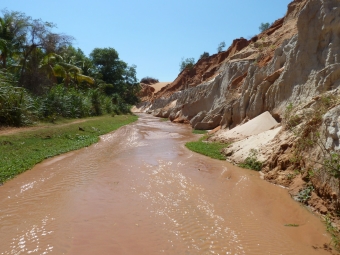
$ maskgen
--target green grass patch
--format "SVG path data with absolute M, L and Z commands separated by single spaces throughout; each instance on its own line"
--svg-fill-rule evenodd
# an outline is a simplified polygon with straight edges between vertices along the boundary
M 194 134 L 206 134 L 207 132 L 207 130 L 197 130 L 193 129 L 192 132 Z
M 262 167 L 262 162 L 258 161 L 257 156 L 258 152 L 254 149 L 251 149 L 250 152 L 249 156 L 244 160 L 245 161 L 237 165 L 243 168 L 249 169 L 257 171 L 261 171 Z
M 48 158 L 64 153 L 91 145 L 99 140 L 99 136 L 117 129 L 122 126 L 137 120 L 139 118 L 134 115 L 120 115 L 113 117 L 106 115 L 101 117 L 87 118 L 84 122 L 76 123 L 49 125 L 35 130 L 19 132 L 15 134 L 4 136 L 0 136 L 0 183 L 10 179 L 19 174 L 31 168 L 36 164 Z M 79 130 L 80 127 L 85 131 Z
M 224 160 L 227 158 L 221 153 L 222 149 L 226 148 L 230 144 L 226 144 L 214 142 L 208 142 L 204 140 L 208 137 L 206 136 L 201 137 L 198 141 L 185 143 L 187 144 L 184 145 L 189 149 L 193 151 L 215 159 Z

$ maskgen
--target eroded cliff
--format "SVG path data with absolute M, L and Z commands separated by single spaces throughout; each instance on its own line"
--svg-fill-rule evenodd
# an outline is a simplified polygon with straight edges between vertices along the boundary
M 234 41 L 227 51 L 202 59 L 192 68 L 183 70 L 174 82 L 168 85 L 144 101 L 141 106 L 146 111 L 160 117 L 165 117 L 175 122 L 188 123 L 195 129 L 220 129 L 211 136 L 209 140 L 230 141 L 235 143 L 224 153 L 235 163 L 242 162 L 250 152 L 256 150 L 259 158 L 263 163 L 262 176 L 275 183 L 290 187 L 291 194 L 296 197 L 308 188 L 312 186 L 305 202 L 323 214 L 330 213 L 336 214 L 339 209 L 339 187 L 340 163 L 332 162 L 333 166 L 327 168 L 327 159 L 339 162 L 340 114 L 340 2 L 336 0 L 296 0 L 289 4 L 285 17 L 276 21 L 269 29 L 249 40 L 241 38 Z M 237 136 L 230 140 L 231 131 L 236 127 L 258 118 L 264 113 L 269 114 L 276 122 L 261 133 Z M 309 145 L 303 142 L 309 140 Z

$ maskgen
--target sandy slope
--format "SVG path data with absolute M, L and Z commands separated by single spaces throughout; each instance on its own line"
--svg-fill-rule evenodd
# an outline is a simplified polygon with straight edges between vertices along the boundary
M 250 136 L 258 134 L 271 129 L 277 125 L 278 125 L 278 123 L 271 115 L 268 111 L 267 111 L 254 118 L 242 125 L 236 127 L 230 130 L 222 130 L 218 132 L 217 136 L 219 139 L 226 140 L 238 140 L 243 139 Z
M 172 82 L 158 82 L 160 83 L 156 83 L 152 85 L 149 85 L 154 88 L 155 88 L 155 92 L 153 93 L 156 93 L 162 89 L 162 88 L 171 83 Z

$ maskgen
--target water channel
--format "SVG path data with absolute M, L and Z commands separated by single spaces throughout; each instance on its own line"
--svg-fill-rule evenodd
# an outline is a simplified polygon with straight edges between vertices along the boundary
M 161 254 L 238 254 L 293 254 L 330 254 L 321 249 L 313 249 L 331 241 L 323 224 L 305 208 L 292 200 L 285 189 L 278 187 L 260 179 L 257 172 L 241 169 L 223 161 L 214 160 L 190 151 L 184 147 L 185 141 L 197 139 L 188 126 L 161 121 L 153 116 L 141 114 L 139 120 L 112 133 L 103 136 L 100 142 L 92 146 L 47 160 L 3 185 L 0 189 L 0 254 L 136 254 L 140 255 Z M 300 227 L 288 227 L 284 224 L 298 224 Z

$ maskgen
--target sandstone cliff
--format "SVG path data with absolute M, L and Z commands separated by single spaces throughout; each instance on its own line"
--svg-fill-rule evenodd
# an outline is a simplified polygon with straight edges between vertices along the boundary
M 236 136 L 231 140 L 236 143 L 225 152 L 229 156 L 229 160 L 237 163 L 243 160 L 251 150 L 256 149 L 264 166 L 262 172 L 264 178 L 278 184 L 289 186 L 292 195 L 298 197 L 301 192 L 312 185 L 307 203 L 323 214 L 330 212 L 334 214 L 339 210 L 339 182 L 340 168 L 336 174 L 324 165 L 329 155 L 333 155 L 340 165 L 339 149 L 340 127 L 340 89 L 340 2 L 336 0 L 296 0 L 289 4 L 285 17 L 276 21 L 269 29 L 249 40 L 241 38 L 234 41 L 227 51 L 202 59 L 191 69 L 186 69 L 171 83 L 142 103 L 143 109 L 156 116 L 168 118 L 174 122 L 189 123 L 194 129 L 208 129 L 221 128 L 209 139 L 223 141 L 230 141 L 230 132 L 237 126 L 244 124 L 267 112 L 276 122 L 261 133 Z M 309 141 L 309 145 L 303 142 Z

